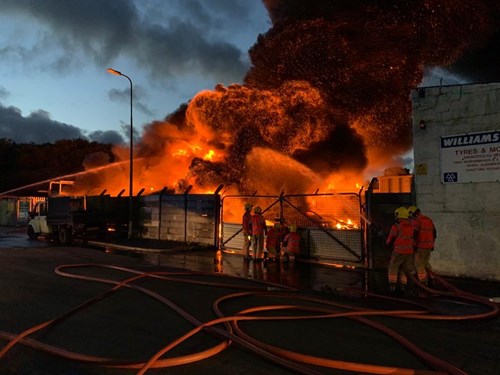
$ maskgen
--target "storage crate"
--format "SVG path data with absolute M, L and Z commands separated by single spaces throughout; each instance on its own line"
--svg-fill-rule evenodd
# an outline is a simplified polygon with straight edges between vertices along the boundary
M 398 176 L 382 176 L 378 177 L 379 182 L 379 186 L 378 193 L 411 193 L 413 175 L 400 175 Z

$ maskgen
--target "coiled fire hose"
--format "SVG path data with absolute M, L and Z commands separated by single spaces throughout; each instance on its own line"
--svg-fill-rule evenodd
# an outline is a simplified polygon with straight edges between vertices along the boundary
M 420 283 L 414 277 L 413 282 L 428 293 L 462 299 L 486 306 L 489 310 L 485 313 L 456 316 L 433 314 L 423 305 L 409 301 L 403 302 L 415 307 L 411 309 L 391 310 L 370 310 L 336 302 L 326 299 L 302 295 L 292 288 L 255 280 L 253 285 L 241 284 L 237 282 L 239 278 L 226 275 L 196 272 L 146 272 L 111 265 L 93 264 L 60 265 L 55 271 L 59 276 L 114 285 L 111 289 L 92 298 L 55 318 L 30 328 L 18 334 L 0 331 L 0 337 L 9 341 L 0 351 L 0 360 L 6 357 L 11 349 L 19 343 L 67 359 L 103 366 L 138 370 L 137 374 L 144 374 L 150 369 L 177 366 L 199 361 L 218 354 L 233 344 L 252 352 L 270 362 L 299 374 L 321 374 L 320 368 L 338 369 L 357 373 L 378 374 L 399 374 L 403 375 L 416 374 L 441 374 L 466 375 L 466 373 L 447 362 L 433 356 L 390 328 L 368 318 L 372 316 L 385 316 L 409 319 L 457 320 L 490 318 L 498 315 L 499 306 L 485 298 L 462 291 L 433 273 L 432 277 L 448 290 L 434 290 Z M 73 315 L 111 295 L 122 288 L 129 288 L 142 293 L 160 302 L 181 316 L 194 327 L 183 335 L 171 341 L 147 360 L 137 361 L 99 357 L 73 352 L 37 341 L 29 336 L 48 327 L 53 327 Z M 336 318 L 347 318 L 367 325 L 382 332 L 413 354 L 432 370 L 412 369 L 335 360 L 292 351 L 261 342 L 242 330 L 239 323 L 244 321 L 325 320 Z M 216 318 L 210 321 L 202 322 L 161 294 L 134 283 L 149 278 L 202 285 L 214 287 L 233 288 L 241 291 L 218 298 L 212 305 Z M 175 357 L 161 358 L 187 339 L 202 332 L 222 340 L 217 344 L 203 351 Z M 288 303 L 252 307 L 227 316 L 223 312 L 222 305 L 229 301 L 250 298 L 271 298 L 275 301 L 281 299 Z M 133 275 L 120 281 L 104 278 L 74 274 L 66 270 L 77 268 L 97 268 L 117 270 Z M 376 298 L 398 299 L 358 290 L 350 289 L 349 293 L 357 293 Z M 200 277 L 214 277 L 217 281 L 197 280 Z

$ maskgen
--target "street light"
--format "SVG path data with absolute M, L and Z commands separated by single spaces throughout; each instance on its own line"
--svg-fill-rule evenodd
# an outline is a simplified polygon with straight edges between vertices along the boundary
M 130 77 L 112 68 L 108 68 L 107 72 L 114 75 L 121 76 L 127 78 L 130 84 L 130 140 L 129 169 L 129 214 L 128 237 L 129 239 L 132 238 L 132 229 L 133 199 L 133 86 L 132 81 Z

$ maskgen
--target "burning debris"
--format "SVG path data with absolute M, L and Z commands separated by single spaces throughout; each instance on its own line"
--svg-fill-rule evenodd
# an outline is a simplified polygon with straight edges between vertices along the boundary
M 425 67 L 451 64 L 469 48 L 482 42 L 496 28 L 494 14 L 499 11 L 497 3 L 489 0 L 354 1 L 300 0 L 264 0 L 273 24 L 268 32 L 260 36 L 250 51 L 251 67 L 242 85 L 216 86 L 214 90 L 200 92 L 188 103 L 166 118 L 148 125 L 135 153 L 139 159 L 134 178 L 136 186 L 159 191 L 165 186 L 180 191 L 192 184 L 197 192 L 207 192 L 222 184 L 240 193 L 276 193 L 282 190 L 292 193 L 312 192 L 319 188 L 323 191 L 338 189 L 354 191 L 367 168 L 381 170 L 394 165 L 394 159 L 411 148 L 410 93 L 422 80 Z

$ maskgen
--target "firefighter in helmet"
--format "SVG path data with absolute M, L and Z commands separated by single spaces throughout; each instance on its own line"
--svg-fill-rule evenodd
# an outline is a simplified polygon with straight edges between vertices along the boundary
M 394 212 L 396 221 L 392 226 L 388 237 L 385 244 L 393 249 L 388 267 L 388 278 L 390 291 L 395 292 L 399 283 L 400 290 L 403 292 L 407 284 L 407 274 L 411 273 L 413 269 L 413 264 L 414 242 L 416 237 L 413 223 L 410 221 L 408 211 L 405 207 L 399 207 Z
M 244 206 L 244 213 L 242 217 L 242 230 L 244 238 L 243 241 L 243 252 L 245 260 L 250 259 L 249 248 L 250 250 L 252 232 L 251 227 L 251 212 L 253 205 L 250 203 L 246 203 Z
M 408 211 L 416 232 L 416 247 L 414 258 L 415 266 L 417 273 L 418 280 L 423 284 L 427 284 L 429 280 L 427 269 L 431 269 L 429 262 L 431 253 L 434 249 L 435 241 L 437 236 L 437 232 L 434 223 L 429 217 L 422 214 L 419 208 L 415 206 L 409 206 Z
M 262 214 L 262 208 L 259 206 L 254 206 L 254 213 L 251 217 L 251 225 L 253 248 L 253 254 L 255 261 L 262 261 L 263 257 L 264 243 L 265 235 L 267 235 L 267 228 L 265 220 Z
M 266 239 L 266 247 L 268 254 L 268 260 L 272 261 L 279 257 L 281 245 L 281 243 L 283 236 L 283 229 L 280 223 L 276 222 L 273 227 L 271 227 L 268 231 Z
M 297 233 L 297 226 L 293 223 L 289 228 L 289 233 L 286 234 L 283 240 L 282 253 L 281 251 L 282 258 L 281 256 L 282 261 L 287 261 L 294 262 L 296 256 L 299 252 L 300 244 L 300 238 L 301 240 L 300 234 Z

